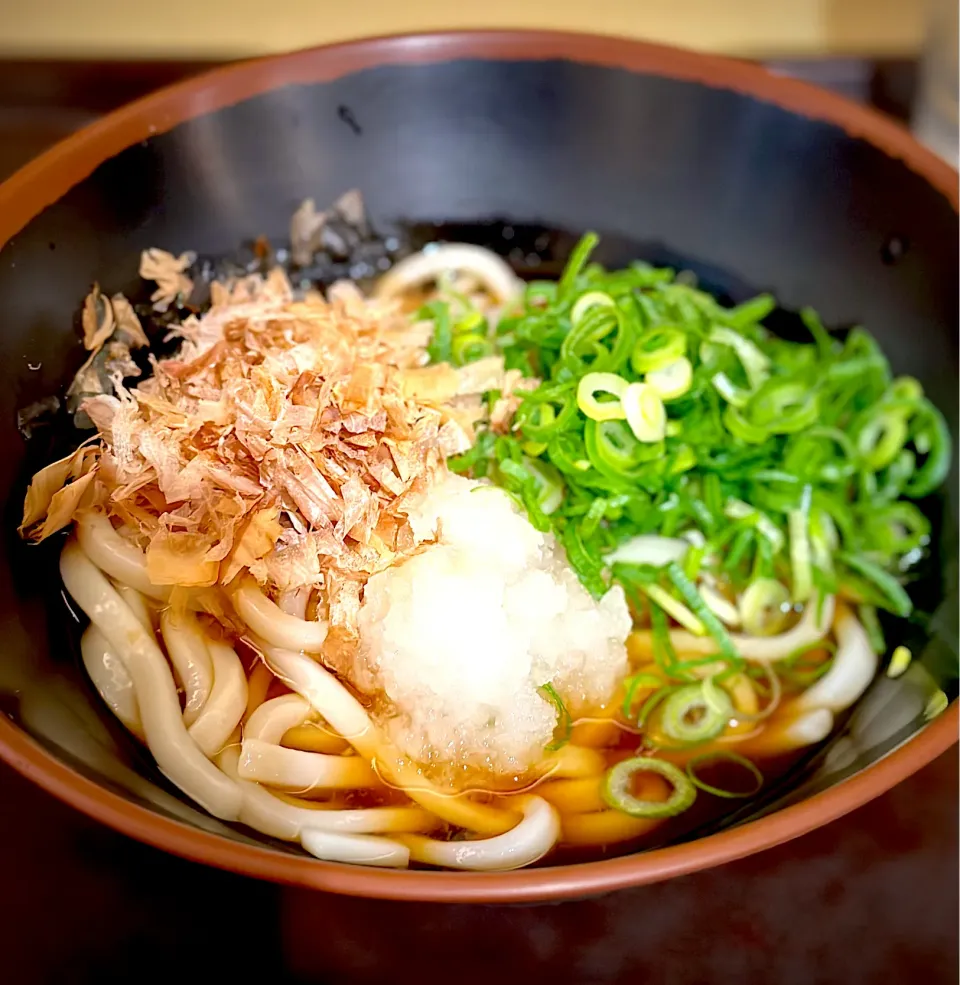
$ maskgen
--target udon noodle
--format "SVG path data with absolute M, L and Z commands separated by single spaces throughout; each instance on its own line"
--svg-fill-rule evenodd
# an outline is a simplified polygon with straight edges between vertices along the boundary
M 80 639 L 83 665 L 108 709 L 149 750 L 163 776 L 204 810 L 333 862 L 498 871 L 533 864 L 562 846 L 591 850 L 643 841 L 699 801 L 752 795 L 764 780 L 757 767 L 821 742 L 874 678 L 883 652 L 874 610 L 906 614 L 897 571 L 926 544 L 926 521 L 911 503 L 940 480 L 927 472 L 939 420 L 912 380 L 859 389 L 844 366 L 883 359 L 859 337 L 841 347 L 814 324 L 816 346 L 781 343 L 761 328 L 767 302 L 728 309 L 652 267 L 609 273 L 585 265 L 589 242 L 578 247 L 560 284 L 522 284 L 500 257 L 472 245 L 438 245 L 400 261 L 364 295 L 351 283 L 296 292 L 280 270 L 213 283 L 209 308 L 172 323 L 182 347 L 133 390 L 131 352 L 148 344 L 134 309 L 121 295 L 90 294 L 83 319 L 90 360 L 71 388 L 99 436 L 34 477 L 21 530 L 34 541 L 68 530 L 59 565 L 65 590 L 89 621 Z M 191 292 L 190 259 L 148 250 L 141 271 L 157 284 L 155 306 L 180 305 Z M 834 389 L 800 388 L 797 374 L 818 357 Z M 888 504 L 868 516 L 848 479 Z M 863 521 L 881 552 L 858 546 L 854 526 Z

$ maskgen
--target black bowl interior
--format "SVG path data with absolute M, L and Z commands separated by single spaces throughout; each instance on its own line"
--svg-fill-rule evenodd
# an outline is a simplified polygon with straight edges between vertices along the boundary
M 17 431 L 17 410 L 62 389 L 84 357 L 76 328 L 80 303 L 95 280 L 106 290 L 136 292 L 138 251 L 151 246 L 226 256 L 257 235 L 284 242 L 291 213 L 306 196 L 324 205 L 352 186 L 362 189 L 372 219 L 382 230 L 404 224 L 419 236 L 440 222 L 449 235 L 482 241 L 513 254 L 521 267 L 555 266 L 577 233 L 592 228 L 605 235 L 598 258 L 616 264 L 639 258 L 691 268 L 706 286 L 737 301 L 760 289 L 774 292 L 787 312 L 812 304 L 831 327 L 863 323 L 876 335 L 898 372 L 918 376 L 957 432 L 958 218 L 947 200 L 901 162 L 836 127 L 731 91 L 683 81 L 561 61 L 475 61 L 369 68 L 332 82 L 281 88 L 186 123 L 118 154 L 29 224 L 0 254 L 3 331 L 0 343 L 0 443 L 4 464 L 0 494 L 7 504 L 0 575 L 0 708 L 63 761 L 129 800 L 235 840 L 263 841 L 219 822 L 179 798 L 105 711 L 78 666 L 56 572 L 56 545 L 27 549 L 15 536 L 27 474 L 47 461 L 61 435 L 39 427 L 28 441 Z M 939 519 L 939 562 L 923 587 L 933 617 L 915 630 L 918 661 L 897 682 L 880 677 L 835 737 L 810 755 L 767 794 L 712 827 L 741 823 L 830 786 L 886 754 L 923 727 L 926 702 L 937 687 L 957 696 L 957 470 L 954 464 L 945 494 L 928 504 Z

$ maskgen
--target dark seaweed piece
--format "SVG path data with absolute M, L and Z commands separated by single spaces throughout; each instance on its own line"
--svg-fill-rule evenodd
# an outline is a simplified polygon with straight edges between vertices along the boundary
M 61 407 L 61 401 L 56 395 L 49 395 L 17 411 L 17 423 L 18 429 L 25 440 L 29 440 L 37 429 L 48 427 L 53 423 Z

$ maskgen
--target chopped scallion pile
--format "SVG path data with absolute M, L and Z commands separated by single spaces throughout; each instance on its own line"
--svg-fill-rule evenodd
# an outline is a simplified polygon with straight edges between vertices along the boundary
M 590 233 L 578 244 L 559 283 L 531 282 L 518 309 L 506 312 L 481 344 L 459 353 L 502 352 L 508 365 L 543 381 L 524 395 L 509 435 L 482 433 L 471 451 L 450 463 L 454 469 L 488 477 L 518 496 L 536 527 L 556 533 L 585 586 L 598 595 L 620 582 L 632 598 L 662 606 L 672 618 L 715 636 L 721 654 L 731 655 L 726 629 L 685 572 L 677 565 L 654 570 L 638 581 L 636 566 L 606 564 L 604 559 L 638 536 L 699 536 L 696 572 L 721 579 L 737 597 L 756 582 L 782 584 L 793 604 L 840 589 L 860 604 L 907 616 L 913 607 L 902 581 L 929 541 L 930 523 L 913 502 L 941 484 L 949 467 L 950 443 L 945 421 L 913 378 L 894 378 L 875 341 L 859 327 L 835 339 L 810 309 L 801 313 L 810 341 L 785 341 L 762 325 L 776 303 L 766 294 L 731 308 L 677 278 L 674 271 L 640 263 L 612 272 L 588 261 L 598 237 Z M 450 359 L 460 323 L 479 330 L 461 311 L 457 324 L 439 301 L 423 312 L 435 319 L 434 350 Z

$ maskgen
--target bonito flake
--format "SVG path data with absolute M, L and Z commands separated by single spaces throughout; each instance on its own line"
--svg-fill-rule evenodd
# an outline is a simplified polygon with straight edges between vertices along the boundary
M 112 393 L 90 395 L 81 406 L 98 431 L 98 440 L 37 474 L 27 496 L 22 532 L 33 541 L 44 540 L 89 508 L 104 512 L 145 550 L 151 580 L 186 590 L 205 590 L 250 575 L 272 596 L 296 589 L 318 589 L 337 636 L 354 638 L 363 585 L 368 577 L 418 549 L 405 509 L 410 498 L 444 470 L 445 456 L 469 447 L 484 412 L 483 390 L 505 388 L 503 361 L 490 358 L 472 367 L 427 366 L 423 325 L 411 324 L 395 305 L 365 299 L 352 283 L 334 284 L 325 298 L 313 290 L 298 300 L 280 269 L 264 277 L 255 275 L 212 286 L 210 310 L 171 327 L 171 336 L 183 340 L 175 357 L 152 361 L 153 375 L 128 390 L 114 372 Z M 143 345 L 139 323 L 122 294 L 107 300 L 96 288 L 87 302 L 84 324 L 86 345 L 103 347 L 115 327 L 128 327 L 129 345 Z M 157 304 L 188 292 L 187 259 L 155 250 L 145 252 L 141 272 L 158 283 Z

